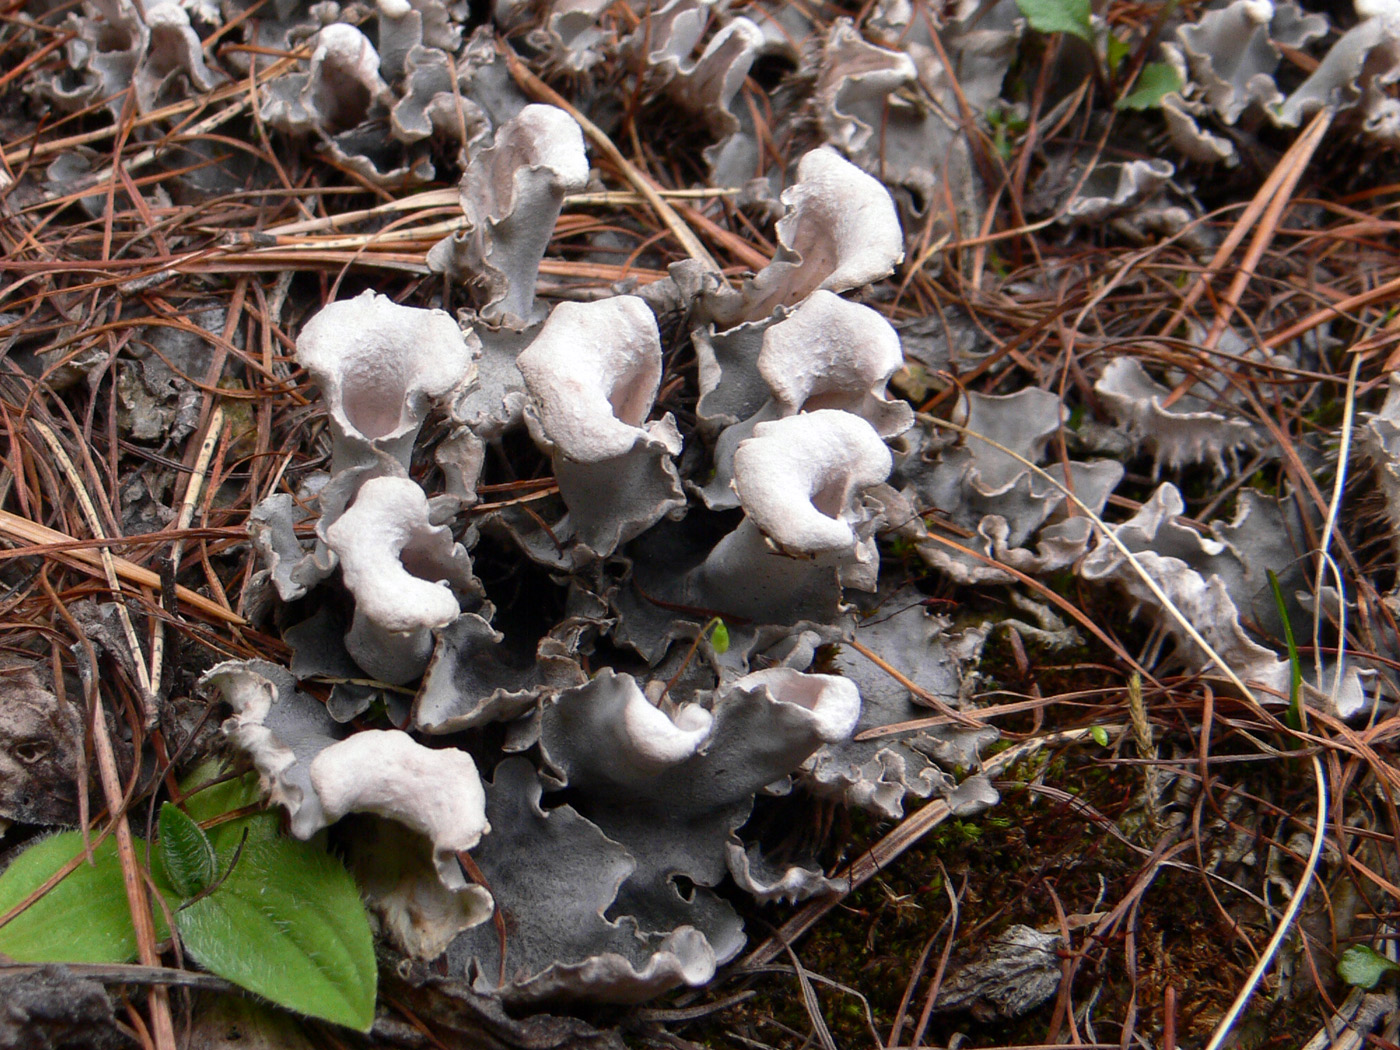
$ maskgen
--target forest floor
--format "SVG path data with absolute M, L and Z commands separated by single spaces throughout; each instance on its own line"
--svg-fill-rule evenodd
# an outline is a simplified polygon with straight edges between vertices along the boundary
M 914 1047 L 1397 1047 L 1400 1035 L 1393 969 L 1400 890 L 1395 711 L 1383 702 L 1357 718 L 1253 702 L 1221 674 L 1171 661 L 1162 626 L 1130 599 L 1065 571 L 1021 578 L 1026 589 L 1082 629 L 1068 648 L 996 629 L 976 665 L 975 707 L 993 706 L 1001 741 L 982 756 L 1001 803 L 963 820 L 941 802 L 909 798 L 899 822 L 800 796 L 761 800 L 754 824 L 807 840 L 849 891 L 798 904 L 744 905 L 749 947 L 710 983 L 634 1007 L 585 1007 L 562 1027 L 486 1014 L 381 977 L 381 1025 L 370 1038 L 201 990 L 165 942 L 154 946 L 166 977 L 107 976 L 117 1007 L 110 1045 L 161 1045 L 158 1010 L 172 1017 L 178 1045 L 217 1046 L 513 1046 Z M 276 73 L 305 66 L 307 49 L 265 54 L 275 65 L 139 107 L 135 91 L 61 111 L 45 99 L 65 81 L 75 3 L 0 3 L 0 239 L 0 428 L 0 656 L 14 668 L 38 668 L 49 689 L 106 706 L 124 784 L 114 798 L 86 780 L 101 758 L 90 738 L 37 788 L 69 800 L 58 815 L 0 797 L 12 848 L 58 823 L 106 828 L 112 807 L 142 822 L 196 761 L 218 750 L 223 707 L 195 684 L 220 659 L 289 660 L 292 651 L 248 597 L 257 562 L 246 532 L 252 506 L 328 457 L 324 411 L 293 355 L 299 326 L 322 304 L 371 288 L 412 305 L 463 306 L 423 257 L 458 221 L 456 147 L 433 146 L 434 178 L 397 187 L 263 124 L 258 93 Z M 1116 425 L 1094 387 L 1109 352 L 1126 348 L 1183 396 L 1199 381 L 1239 393 L 1212 407 L 1265 436 L 1241 455 L 1165 467 L 1144 447 L 1131 448 L 1103 516 L 1121 523 L 1169 479 L 1186 497 L 1180 524 L 1201 534 L 1231 514 L 1240 485 L 1300 501 L 1324 520 L 1351 614 L 1346 647 L 1383 665 L 1394 646 L 1395 545 L 1381 474 L 1397 467 L 1355 452 L 1339 481 L 1336 451 L 1384 400 L 1400 334 L 1400 162 L 1318 118 L 1301 130 L 1238 130 L 1239 165 L 1204 169 L 1176 156 L 1185 221 L 1168 236 L 1133 224 L 1144 212 L 1089 224 L 1056 221 L 1076 169 L 1063 158 L 1167 149 L 1158 110 L 1118 109 L 1101 68 L 1062 93 L 1045 74 L 1071 39 L 1026 32 L 1006 83 L 1007 104 L 965 124 L 978 191 L 924 202 L 924 227 L 906 226 L 906 261 L 870 300 L 899 326 L 930 317 L 979 346 L 975 364 L 940 371 L 911 360 L 891 388 L 927 417 L 951 418 L 963 391 L 1000 395 L 1034 385 L 1063 398 L 1069 424 Z M 520 90 L 591 112 L 615 148 L 590 157 L 614 203 L 565 205 L 540 274 L 546 304 L 656 281 L 687 246 L 634 188 L 637 175 L 667 193 L 701 185 L 705 166 L 684 117 L 654 102 L 616 54 L 581 75 L 537 57 L 524 26 L 502 36 L 534 65 Z M 675 198 L 677 215 L 733 281 L 773 258 L 773 227 L 723 198 Z M 957 584 L 892 537 L 881 540 L 884 564 L 957 624 L 1010 616 L 1008 586 Z M 1172 6 L 1113 0 L 1099 12 L 1129 41 L 1138 68 Z M 742 93 L 756 112 L 811 82 L 782 64 L 756 67 Z M 778 169 L 821 138 L 814 115 L 760 137 Z M 1310 359 L 1288 368 L 1219 344 L 1234 330 L 1266 351 L 1314 340 Z M 661 386 L 681 412 L 696 404 L 694 357 L 673 356 Z M 202 39 L 211 68 L 249 51 L 237 27 L 263 4 Z M 1338 961 L 1355 945 L 1370 953 L 1379 981 L 1370 993 L 1338 977 Z M 876 4 L 800 4 L 816 35 Z M 548 461 L 534 455 L 528 477 L 499 481 L 493 499 L 548 482 Z M 1309 624 L 1297 623 L 1294 662 L 1310 668 L 1317 650 Z M 1 779 L 33 764 L 8 737 Z M 83 649 L 102 666 L 100 690 L 82 680 Z M 627 31 L 638 17 L 620 2 L 607 15 Z M 1317 536 L 1298 554 L 1311 580 Z M 1306 72 L 1317 60 L 1295 50 L 1285 56 Z M 1017 952 L 1018 934 L 1050 948 Z

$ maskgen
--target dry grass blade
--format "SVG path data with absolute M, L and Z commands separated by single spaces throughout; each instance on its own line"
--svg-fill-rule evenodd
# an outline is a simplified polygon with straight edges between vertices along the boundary
M 856 742 L 864 742 L 952 724 L 960 724 L 968 726 L 985 726 L 990 719 L 1044 709 L 1050 702 L 1046 697 L 1012 703 L 980 707 L 971 712 L 952 711 L 948 714 L 890 724 L 862 731 L 853 738 Z
M 137 857 L 126 811 L 127 800 L 121 786 L 116 757 L 106 719 L 106 710 L 98 684 L 100 677 L 96 653 L 82 628 L 62 604 L 44 575 L 41 580 L 73 634 L 79 639 L 86 661 L 80 666 L 88 703 L 90 739 L 97 762 L 100 784 L 112 820 L 129 911 L 136 937 L 138 957 L 144 967 L 160 966 L 151 906 L 144 873 Z M 149 990 L 151 1024 L 156 1050 L 176 1050 L 168 987 L 158 984 Z
M 813 1028 L 814 1034 L 822 1050 L 837 1050 L 836 1043 L 822 1014 L 821 1005 L 816 993 L 810 976 L 790 944 L 783 943 L 783 947 L 792 963 L 804 1006 Z
M 1281 174 L 1260 220 L 1254 238 L 1224 296 L 1215 320 L 1202 345 L 1204 350 L 1210 351 L 1216 348 L 1244 294 L 1245 289 L 1255 274 L 1258 264 L 1276 233 L 1281 215 L 1292 200 L 1292 194 L 1333 119 L 1334 111 L 1325 107 L 1315 115 L 1312 121 L 1279 162 L 1277 169 Z
M 1161 330 L 1164 335 L 1171 335 L 1207 289 L 1212 278 L 1226 266 L 1230 257 L 1257 221 L 1278 197 L 1286 202 L 1287 194 L 1280 192 L 1283 185 L 1291 179 L 1295 185 L 1302 169 L 1296 162 L 1297 158 L 1304 155 L 1311 157 L 1333 116 L 1332 110 L 1324 109 L 1319 111 L 1303 134 L 1298 137 L 1261 186 L 1203 271 L 1198 275 Z M 1261 251 L 1267 241 L 1260 241 Z
M 949 901 L 949 913 L 944 922 L 930 939 L 929 948 L 945 925 L 950 929 L 936 968 L 925 993 L 925 1000 L 915 1027 L 913 1040 L 916 1044 L 921 1043 L 945 976 L 952 952 L 960 918 L 960 897 L 967 885 L 966 877 L 958 891 L 954 892 L 946 871 L 940 863 L 940 870 L 943 875 L 944 889 Z M 927 957 L 926 951 L 912 974 L 899 1012 L 896 1016 L 887 1045 L 894 1046 L 902 1032 L 900 1017 L 906 1007 Z
M 181 504 L 175 527 L 177 532 L 182 533 L 188 529 L 199 501 L 215 447 L 222 435 L 225 417 L 222 406 L 215 405 L 207 424 L 205 437 L 201 443 Z M 151 671 L 150 676 L 153 683 L 161 684 L 165 644 L 165 622 L 158 618 L 154 626 L 152 642 Z M 183 548 L 183 539 L 176 538 L 169 557 L 171 580 L 178 574 Z
M 1384 303 L 1394 299 L 1400 292 L 1400 277 L 1396 277 L 1356 294 L 1340 298 L 1332 304 L 1282 328 L 1268 336 L 1261 344 L 1264 349 L 1275 350 L 1290 343 L 1325 323 L 1346 318 L 1349 312 L 1377 303 Z M 1395 367 L 1392 363 L 1387 362 L 1386 369 Z
M 878 667 L 911 693 L 926 703 L 935 707 L 947 719 L 969 728 L 980 728 L 985 724 L 979 718 L 954 709 L 936 695 L 918 685 L 879 655 L 853 637 L 845 641 L 848 645 Z
M 1324 586 L 1328 572 L 1332 574 L 1338 595 L 1344 598 L 1338 602 L 1338 637 L 1335 675 L 1331 694 L 1334 706 L 1343 681 L 1346 658 L 1346 586 L 1340 570 L 1330 553 L 1346 484 L 1353 437 L 1357 381 L 1362 360 L 1359 355 L 1353 355 L 1347 381 L 1337 461 L 1337 471 L 1318 549 L 1318 560 L 1313 593 L 1320 596 L 1325 593 Z M 1318 691 L 1324 690 L 1322 630 L 1324 615 L 1319 601 L 1314 613 L 1312 638 L 1315 657 L 1315 671 Z M 1307 728 L 1306 705 L 1300 705 L 1299 712 L 1303 729 Z

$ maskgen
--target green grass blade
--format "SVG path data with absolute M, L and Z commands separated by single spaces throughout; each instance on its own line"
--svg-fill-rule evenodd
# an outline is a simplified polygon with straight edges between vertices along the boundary
M 1285 719 L 1286 724 L 1295 731 L 1300 731 L 1303 727 L 1303 718 L 1301 706 L 1301 695 L 1302 675 L 1301 664 L 1295 639 L 1283 594 L 1276 573 L 1270 568 L 1266 572 L 1277 608 L 1283 625 L 1290 670 L 1290 689 L 1289 706 Z

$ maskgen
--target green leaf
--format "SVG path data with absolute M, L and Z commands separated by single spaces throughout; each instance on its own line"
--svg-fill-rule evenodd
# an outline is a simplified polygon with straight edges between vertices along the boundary
M 1301 693 L 1302 675 L 1301 662 L 1283 594 L 1276 573 L 1271 569 L 1266 569 L 1266 574 L 1269 581 L 1278 613 L 1283 624 L 1290 667 L 1290 703 L 1284 722 L 1295 731 L 1303 729 L 1303 714 L 1301 704 Z
M 158 820 L 158 836 L 159 854 L 167 878 L 172 888 L 182 897 L 190 897 L 202 892 L 214 880 L 216 863 L 215 851 L 208 836 L 190 816 L 171 803 L 167 802 L 162 805 Z
M 1096 725 L 1091 727 L 1090 732 L 1093 739 L 1099 746 L 1104 747 L 1108 746 L 1109 742 L 1109 736 L 1107 731 L 1102 726 Z
M 1116 102 L 1116 108 L 1120 110 L 1146 110 L 1160 107 L 1163 99 L 1167 94 L 1180 90 L 1183 85 L 1180 75 L 1173 65 L 1163 62 L 1155 62 L 1144 65 L 1135 83 L 1133 91 Z
M 1090 0 L 1016 0 L 1018 7 L 1032 28 L 1044 34 L 1063 33 L 1078 37 L 1093 46 L 1094 38 L 1090 15 Z
M 212 972 L 291 1010 L 366 1031 L 373 1022 L 377 975 L 370 928 L 359 893 L 351 877 L 337 860 L 311 845 L 286 839 L 247 843 L 233 869 L 214 891 L 178 912 L 176 919 L 186 950 Z
M 725 654 L 730 646 L 730 636 L 724 621 L 716 618 L 710 637 L 711 647 L 716 654 Z
M 257 773 L 252 771 L 242 776 L 214 784 L 187 796 L 184 803 L 185 810 L 197 823 L 206 824 L 230 812 L 258 804 L 263 800 Z M 209 828 L 207 833 L 218 854 L 232 851 L 242 839 L 246 828 L 249 841 L 265 841 L 277 838 L 279 818 L 276 812 L 266 811 L 220 823 Z M 223 771 L 223 764 L 213 760 L 200 764 L 180 785 L 185 792 L 219 777 Z
M 136 957 L 137 945 L 115 841 L 111 836 L 93 849 L 94 864 L 85 861 L 23 912 L 0 929 L 0 951 L 22 962 L 124 963 Z M 8 912 L 84 850 L 80 832 L 66 832 L 44 838 L 21 853 L 0 876 L 0 916 Z M 167 934 L 159 906 L 154 911 L 158 938 Z M 143 843 L 135 839 L 137 857 L 143 856 Z
M 1358 944 L 1348 948 L 1338 960 L 1337 969 L 1338 976 L 1347 983 L 1355 987 L 1368 990 L 1374 988 L 1386 973 L 1400 971 L 1400 966 L 1368 946 Z
M 1132 49 L 1128 43 L 1115 34 L 1110 32 L 1107 37 L 1106 50 L 1106 63 L 1111 74 L 1116 74 L 1124 59 L 1130 54 Z

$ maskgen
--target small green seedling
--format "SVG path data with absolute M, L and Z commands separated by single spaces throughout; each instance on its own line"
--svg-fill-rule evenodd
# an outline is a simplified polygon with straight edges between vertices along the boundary
M 711 628 L 709 638 L 712 650 L 717 654 L 723 654 L 728 651 L 730 644 L 730 637 L 727 627 L 722 619 L 715 617 L 710 622 Z
M 1278 577 L 1271 568 L 1266 572 L 1284 630 L 1290 670 L 1290 700 L 1284 723 L 1297 732 L 1305 728 L 1301 697 L 1302 674 L 1301 663 L 1294 635 Z

